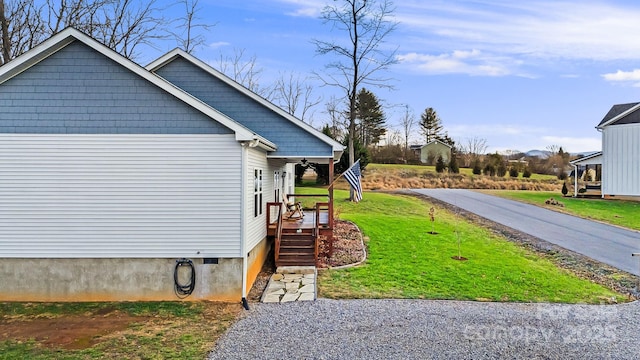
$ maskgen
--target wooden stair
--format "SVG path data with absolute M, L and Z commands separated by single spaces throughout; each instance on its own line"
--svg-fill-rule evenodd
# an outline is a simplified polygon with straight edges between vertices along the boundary
M 316 244 L 316 235 L 312 232 L 283 232 L 281 235 L 279 244 L 280 244 L 278 255 L 276 259 L 276 266 L 316 266 L 316 260 L 315 250 Z

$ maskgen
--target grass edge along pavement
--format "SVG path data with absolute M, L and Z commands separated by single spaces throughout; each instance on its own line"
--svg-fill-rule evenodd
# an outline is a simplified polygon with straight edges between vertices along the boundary
M 497 190 L 478 190 L 483 193 L 523 202 L 587 219 L 594 220 L 638 231 L 640 231 L 640 201 L 594 198 L 585 198 L 563 197 L 561 193 L 545 191 L 519 191 Z M 554 198 L 562 203 L 563 207 L 545 204 L 545 199 Z
M 335 191 L 335 204 L 339 218 L 355 222 L 369 239 L 367 243 L 368 259 L 362 266 L 343 270 L 326 270 L 319 275 L 319 296 L 331 298 L 378 298 L 445 299 L 491 301 L 585 303 L 625 302 L 625 296 L 585 279 L 581 279 L 567 270 L 561 269 L 549 259 L 542 257 L 463 219 L 440 207 L 435 206 L 435 235 L 428 234 L 432 226 L 428 215 L 431 204 L 411 196 L 369 192 L 365 192 L 363 201 L 357 204 L 345 201 L 348 196 L 346 191 Z M 460 240 L 461 257 L 467 257 L 467 261 L 452 260 L 452 256 L 458 255 L 458 236 Z

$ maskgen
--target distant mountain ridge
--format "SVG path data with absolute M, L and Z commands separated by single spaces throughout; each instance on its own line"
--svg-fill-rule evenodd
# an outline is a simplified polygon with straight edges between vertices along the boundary
M 525 152 L 521 152 L 527 157 L 528 157 L 548 158 L 551 154 L 552 153 L 547 150 L 540 150 L 535 149 Z M 587 152 L 570 153 L 571 156 L 577 156 L 581 157 L 590 155 L 599 151 L 585 151 Z M 521 153 L 517 151 L 513 152 L 512 150 L 512 153 Z M 501 154 L 504 155 L 508 155 L 506 154 Z

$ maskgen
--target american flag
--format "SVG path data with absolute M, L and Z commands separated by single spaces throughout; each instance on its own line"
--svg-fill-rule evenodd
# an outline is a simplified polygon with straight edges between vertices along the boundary
M 347 170 L 343 174 L 344 177 L 350 185 L 354 192 L 354 196 L 353 200 L 356 202 L 362 201 L 362 195 L 361 174 L 359 160 L 358 160 Z

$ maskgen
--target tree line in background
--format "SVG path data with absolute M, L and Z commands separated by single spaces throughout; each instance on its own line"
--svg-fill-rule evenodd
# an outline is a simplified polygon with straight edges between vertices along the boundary
M 326 126 L 321 130 L 327 135 L 343 143 L 347 150 L 335 169 L 336 173 L 344 172 L 358 158 L 363 169 L 371 161 L 382 163 L 421 163 L 419 154 L 411 149 L 410 139 L 417 125 L 426 142 L 439 141 L 452 147 L 452 156 L 446 164 L 443 158 L 433 157 L 426 162 L 440 171 L 458 172 L 458 166 L 473 168 L 473 173 L 502 176 L 524 173 L 556 174 L 563 177 L 570 157 L 560 146 L 549 146 L 547 158 L 527 157 L 515 151 L 505 156 L 498 154 L 486 154 L 487 141 L 477 137 L 454 141 L 447 133 L 440 117 L 432 106 L 424 109 L 418 121 L 409 105 L 400 105 L 404 110 L 394 125 L 389 124 L 388 110 L 394 106 L 384 106 L 381 100 L 367 87 L 390 88 L 390 79 L 378 75 L 396 62 L 395 51 L 385 46 L 385 39 L 398 25 L 393 19 L 394 6 L 387 0 L 340 0 L 327 5 L 322 12 L 321 19 L 342 35 L 331 41 L 314 40 L 318 54 L 333 56 L 323 72 L 312 75 L 323 83 L 341 90 L 345 97 L 333 97 L 325 102 Z M 135 59 L 144 46 L 153 47 L 155 42 L 173 41 L 190 53 L 206 42 L 206 34 L 214 25 L 202 21 L 197 15 L 200 8 L 197 0 L 178 0 L 169 6 L 176 10 L 169 11 L 156 0 L 0 0 L 0 65 L 8 62 L 71 25 L 128 58 Z M 234 49 L 232 55 L 220 55 L 218 69 L 239 83 L 269 100 L 303 121 L 312 123 L 316 107 L 323 102 L 322 97 L 315 95 L 309 77 L 284 71 L 272 85 L 264 87 L 260 84 L 261 69 L 255 57 L 247 57 L 244 50 Z M 316 165 L 322 183 L 328 183 L 328 169 Z

